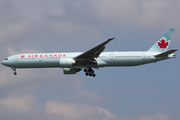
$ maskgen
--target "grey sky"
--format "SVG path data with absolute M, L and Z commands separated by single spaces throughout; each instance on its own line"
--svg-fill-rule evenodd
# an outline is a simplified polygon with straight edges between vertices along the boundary
M 86 77 L 83 72 L 71 76 L 64 75 L 62 69 L 17 69 L 18 75 L 14 76 L 11 69 L 1 65 L 0 68 L 0 119 L 3 120 L 11 119 L 16 120 L 22 119 L 31 120 L 87 120 L 178 120 L 180 117 L 179 111 L 180 105 L 179 87 L 180 81 L 179 51 L 176 51 L 177 58 L 143 66 L 133 67 L 125 67 L 105 68 L 94 71 L 98 74 L 96 78 Z M 175 48 L 180 48 L 180 42 L 178 36 L 180 32 L 180 17 L 179 13 L 180 9 L 180 0 L 175 0 L 171 1 L 167 0 L 88 0 L 23 0 L 0 0 L 0 59 L 2 60 L 7 56 L 20 53 L 43 52 L 58 52 L 85 51 L 93 47 L 111 37 L 116 37 L 116 39 L 109 43 L 106 47 L 105 51 L 126 51 L 147 50 L 170 28 L 174 28 L 175 30 L 169 50 Z

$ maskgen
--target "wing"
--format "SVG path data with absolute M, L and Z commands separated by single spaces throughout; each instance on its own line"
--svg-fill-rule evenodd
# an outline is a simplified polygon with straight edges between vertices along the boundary
M 116 38 L 112 38 L 108 39 L 108 40 L 93 48 L 86 52 L 85 52 L 74 58 L 76 60 L 94 60 L 94 58 L 97 58 L 105 48 L 105 45 L 112 40 Z

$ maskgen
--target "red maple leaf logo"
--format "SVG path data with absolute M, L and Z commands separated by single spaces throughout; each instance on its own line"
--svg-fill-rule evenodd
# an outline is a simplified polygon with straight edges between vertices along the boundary
M 169 43 L 167 42 L 163 39 L 162 38 L 161 42 L 158 42 L 158 46 L 163 49 L 166 49 Z
M 25 56 L 26 55 L 21 55 L 21 58 L 24 58 Z

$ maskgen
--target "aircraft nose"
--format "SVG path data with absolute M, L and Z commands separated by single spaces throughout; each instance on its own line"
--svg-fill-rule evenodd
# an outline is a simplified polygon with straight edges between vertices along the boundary
M 5 65 L 5 61 L 4 60 L 0 63 L 3 65 Z
M 4 60 L 0 63 L 3 65 L 7 66 L 7 62 Z

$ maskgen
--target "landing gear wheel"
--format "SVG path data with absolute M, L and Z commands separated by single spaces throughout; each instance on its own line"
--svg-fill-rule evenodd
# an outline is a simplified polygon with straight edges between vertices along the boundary
M 10 68 L 15 72 L 12 74 L 17 75 L 16 68 L 12 67 Z
M 90 76 L 91 78 L 91 76 L 95 77 L 96 76 L 93 69 L 91 68 L 86 68 L 88 69 L 84 69 L 85 74 L 86 76 Z
M 86 73 L 86 77 L 87 76 L 90 74 Z
M 87 72 L 89 70 L 85 69 L 84 68 L 84 72 Z
M 17 73 L 15 72 L 12 74 L 17 75 Z

